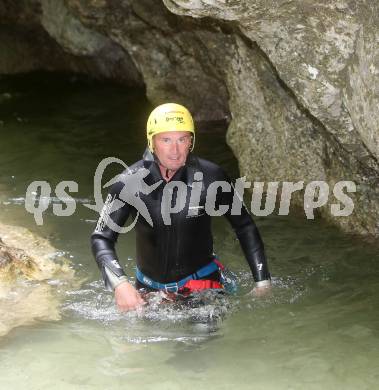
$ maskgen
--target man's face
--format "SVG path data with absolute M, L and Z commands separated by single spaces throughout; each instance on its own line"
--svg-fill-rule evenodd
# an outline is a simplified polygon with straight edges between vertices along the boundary
M 153 141 L 154 151 L 159 160 L 164 167 L 175 171 L 184 165 L 190 149 L 192 137 L 191 136 L 191 132 L 185 131 L 166 132 L 160 133 L 154 136 Z

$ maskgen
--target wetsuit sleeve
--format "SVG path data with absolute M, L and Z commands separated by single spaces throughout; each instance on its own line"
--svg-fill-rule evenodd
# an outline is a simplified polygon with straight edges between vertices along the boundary
M 270 280 L 270 275 L 268 265 L 264 249 L 264 245 L 258 229 L 246 208 L 240 196 L 236 193 L 234 184 L 223 171 L 221 180 L 227 181 L 231 186 L 231 192 L 218 192 L 217 201 L 220 205 L 229 205 L 228 210 L 225 214 L 236 234 L 246 259 L 252 272 L 255 282 L 259 282 L 265 280 Z M 233 201 L 234 199 L 235 207 L 233 208 Z
M 127 280 L 126 276 L 119 262 L 115 248 L 119 233 L 114 224 L 123 227 L 127 220 L 130 213 L 130 206 L 126 203 L 121 201 L 119 197 L 121 191 L 124 185 L 121 181 L 113 184 L 107 197 L 99 218 L 95 229 L 91 236 L 91 243 L 92 251 L 98 266 L 101 271 L 106 288 L 111 291 L 115 289 L 118 285 Z

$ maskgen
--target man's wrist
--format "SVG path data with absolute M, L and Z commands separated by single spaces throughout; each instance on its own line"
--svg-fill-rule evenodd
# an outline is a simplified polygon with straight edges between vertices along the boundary
M 116 283 L 115 281 L 113 285 L 113 290 L 114 290 L 120 285 L 124 283 L 128 282 L 128 280 L 126 276 L 121 276 L 116 279 L 118 279 Z
M 271 286 L 271 280 L 269 279 L 265 279 L 267 280 L 262 280 L 255 283 L 255 287 L 261 288 L 262 287 L 267 287 Z

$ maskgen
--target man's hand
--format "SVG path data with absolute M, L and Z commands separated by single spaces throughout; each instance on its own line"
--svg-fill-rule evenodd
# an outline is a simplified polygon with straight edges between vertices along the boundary
M 256 286 L 253 288 L 252 293 L 254 296 L 261 297 L 271 294 L 271 280 L 266 280 L 262 281 L 256 282 Z
M 263 287 L 254 287 L 252 291 L 252 294 L 257 297 L 261 297 L 268 296 L 270 293 L 271 295 L 271 285 Z
M 123 311 L 127 311 L 134 310 L 146 303 L 138 292 L 133 285 L 126 281 L 118 285 L 115 289 L 115 298 L 116 304 L 119 310 L 123 312 Z

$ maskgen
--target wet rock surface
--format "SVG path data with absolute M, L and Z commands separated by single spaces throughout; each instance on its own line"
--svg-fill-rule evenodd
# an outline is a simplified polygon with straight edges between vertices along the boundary
M 8 225 L 0 224 L 0 336 L 3 336 L 15 327 L 29 325 L 38 320 L 56 321 L 60 319 L 60 299 L 57 290 L 57 285 L 63 291 L 71 286 L 74 281 L 74 273 L 67 261 L 62 260 L 58 262 L 56 258 L 57 250 L 51 246 L 47 240 L 36 236 L 26 229 Z

